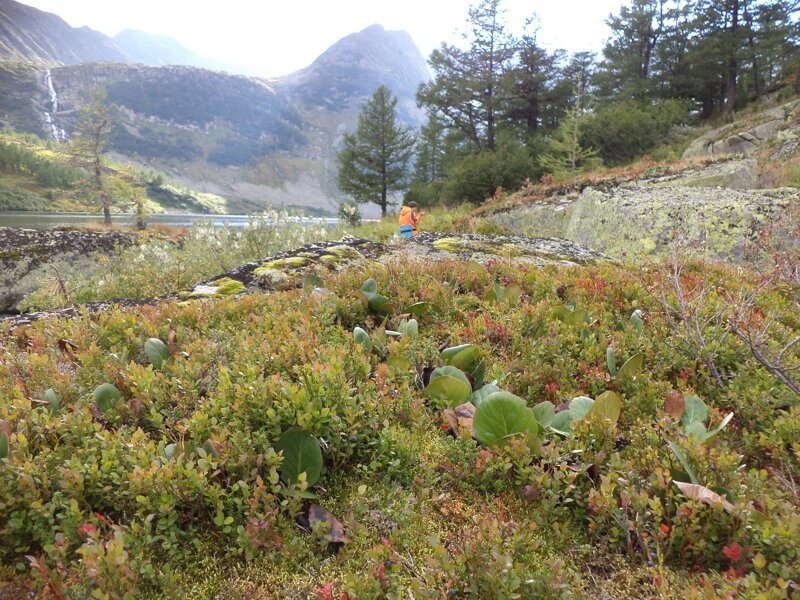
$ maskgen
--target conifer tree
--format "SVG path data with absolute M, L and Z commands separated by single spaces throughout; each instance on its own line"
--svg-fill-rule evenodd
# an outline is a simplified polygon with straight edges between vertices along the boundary
M 94 196 L 99 202 L 103 210 L 105 225 L 111 225 L 110 209 L 111 205 L 111 197 L 108 191 L 106 181 L 106 168 L 102 161 L 102 156 L 112 125 L 104 89 L 97 88 L 89 102 L 78 107 L 79 117 L 76 134 L 70 143 L 67 151 L 76 165 L 89 171 L 91 176 Z
M 344 149 L 338 155 L 338 186 L 340 190 L 360 203 L 372 202 L 380 206 L 382 215 L 386 216 L 392 193 L 405 189 L 407 181 L 407 166 L 413 150 L 414 137 L 410 128 L 400 126 L 397 122 L 396 109 L 397 99 L 386 86 L 381 86 L 367 102 L 359 116 L 355 132 L 344 134 Z
M 583 116 L 583 110 L 581 104 L 582 98 L 581 94 L 576 92 L 576 101 L 575 106 L 568 108 L 557 129 L 548 141 L 548 151 L 539 158 L 540 166 L 558 176 L 562 176 L 568 173 L 573 174 L 589 159 L 597 155 L 597 151 L 592 148 L 582 147 L 581 142 L 581 120 Z

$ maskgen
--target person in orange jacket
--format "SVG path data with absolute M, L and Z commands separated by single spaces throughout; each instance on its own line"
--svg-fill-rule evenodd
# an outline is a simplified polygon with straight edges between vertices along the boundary
M 425 214 L 424 212 L 418 212 L 416 202 L 410 201 L 407 205 L 403 206 L 399 215 L 400 235 L 404 237 L 409 238 L 417 234 L 417 226 Z

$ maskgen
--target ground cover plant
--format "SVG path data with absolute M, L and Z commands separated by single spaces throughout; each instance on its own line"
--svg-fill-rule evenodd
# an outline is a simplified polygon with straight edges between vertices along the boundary
M 739 336 L 725 336 L 713 359 L 726 384 L 721 387 L 703 359 L 675 340 L 674 321 L 663 303 L 677 300 L 654 268 L 633 275 L 616 265 L 535 268 L 500 259 L 483 265 L 463 262 L 367 264 L 341 273 L 321 273 L 305 289 L 122 309 L 42 321 L 3 335 L 0 358 L 0 591 L 15 598 L 32 591 L 45 597 L 288 598 L 792 597 L 799 594 L 800 412 L 797 395 L 756 359 Z M 784 309 L 791 289 L 778 285 L 760 290 L 758 309 L 765 318 L 780 314 L 782 335 L 798 334 L 800 322 Z M 719 291 L 733 277 L 755 290 L 760 282 L 723 267 L 695 264 L 681 271 L 685 290 L 697 276 Z
M 251 261 L 257 260 L 313 242 L 336 238 L 344 234 L 344 228 L 325 225 L 324 221 L 305 223 L 296 222 L 286 212 L 268 211 L 254 218 L 243 228 L 214 227 L 209 223 L 197 223 L 187 231 L 166 232 L 156 229 L 141 234 L 140 243 L 100 258 L 100 267 L 97 271 L 78 274 L 61 282 L 52 279 L 42 281 L 40 288 L 23 299 L 18 307 L 21 312 L 47 309 L 95 301 L 154 298 L 186 290 L 198 282 Z

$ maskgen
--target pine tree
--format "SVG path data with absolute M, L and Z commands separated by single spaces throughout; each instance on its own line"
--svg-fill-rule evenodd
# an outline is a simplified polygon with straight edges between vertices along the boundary
M 504 26 L 500 0 L 483 0 L 469 9 L 468 24 L 470 31 L 463 36 L 469 41 L 469 49 L 465 51 L 453 46 L 444 44 L 432 53 L 429 63 L 436 76 L 433 81 L 420 86 L 417 96 L 418 104 L 441 114 L 447 127 L 461 131 L 473 145 L 476 151 L 487 150 L 492 151 L 496 148 L 497 120 L 501 106 L 500 83 L 514 54 L 513 43 Z
M 511 123 L 524 126 L 527 140 L 545 125 L 547 115 L 551 115 L 555 98 L 554 85 L 559 74 L 558 63 L 564 53 L 560 51 L 549 53 L 539 45 L 537 40 L 538 30 L 537 20 L 533 17 L 526 21 L 526 30 L 516 45 L 517 53 L 515 65 L 504 74 L 503 85 L 509 101 L 504 115 Z
M 445 178 L 445 173 L 443 165 L 446 152 L 445 127 L 438 115 L 431 114 L 427 124 L 421 128 L 417 140 L 414 165 L 414 181 L 422 183 L 428 183 Z
M 71 141 L 67 151 L 75 165 L 90 171 L 94 195 L 99 202 L 103 210 L 105 225 L 111 225 L 111 217 L 110 213 L 111 197 L 108 191 L 106 181 L 106 168 L 102 161 L 102 154 L 112 127 L 112 123 L 104 90 L 97 88 L 94 93 L 90 102 L 78 107 L 79 117 L 76 134 Z
M 629 6 L 622 6 L 618 15 L 611 15 L 606 22 L 612 33 L 603 50 L 604 59 L 598 75 L 598 83 L 602 90 L 602 95 L 620 97 L 627 99 L 641 99 L 651 94 L 655 85 L 652 70 L 657 47 L 664 34 L 667 14 L 667 0 L 632 0 Z
M 355 132 L 344 134 L 344 149 L 338 155 L 338 186 L 341 191 L 351 196 L 359 203 L 371 202 L 380 205 L 382 216 L 386 216 L 392 193 L 405 189 L 407 181 L 407 166 L 413 150 L 414 138 L 411 129 L 397 125 L 396 109 L 397 99 L 386 86 L 381 86 L 366 104 L 359 116 Z

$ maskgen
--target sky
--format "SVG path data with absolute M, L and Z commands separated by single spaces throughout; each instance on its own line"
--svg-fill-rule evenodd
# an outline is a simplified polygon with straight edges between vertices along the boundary
M 173 37 L 186 47 L 200 55 L 230 65 L 236 65 L 263 76 L 279 76 L 305 67 L 340 38 L 376 23 L 387 29 L 408 31 L 425 57 L 443 41 L 458 44 L 466 21 L 469 0 L 139 0 L 122 2 L 118 0 L 20 0 L 24 3 L 58 15 L 74 27 L 87 26 L 111 36 L 127 28 Z M 608 32 L 604 20 L 623 4 L 623 0 L 505 0 L 511 30 L 520 30 L 526 18 L 534 13 L 539 15 L 541 26 L 539 40 L 547 49 L 563 48 L 572 52 L 584 50 L 599 51 Z

